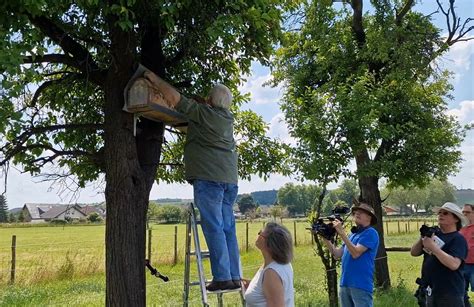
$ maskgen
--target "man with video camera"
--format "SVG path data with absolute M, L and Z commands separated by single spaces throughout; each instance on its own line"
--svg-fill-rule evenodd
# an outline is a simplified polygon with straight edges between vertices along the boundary
M 428 227 L 424 225 L 420 230 L 421 235 L 411 248 L 411 256 L 418 256 L 423 255 L 422 272 L 421 280 L 419 281 L 420 287 L 418 291 L 419 297 L 418 296 L 420 306 L 435 307 L 442 307 L 446 306 L 455 307 L 464 307 L 464 297 L 465 291 L 463 274 L 462 270 L 467 253 L 467 244 L 463 236 L 458 232 L 467 221 L 460 209 L 456 204 L 448 202 L 441 207 L 433 208 L 433 212 L 438 213 L 438 227 Z
M 379 237 L 377 231 L 372 226 L 376 224 L 377 220 L 373 208 L 367 204 L 362 202 L 358 205 L 352 207 L 351 212 L 355 225 L 351 230 L 352 234 L 348 237 L 345 232 L 341 220 L 335 219 L 331 222 L 334 228 L 343 241 L 343 245 L 338 248 L 328 239 L 322 236 L 325 243 L 332 255 L 337 259 L 342 258 L 342 271 L 340 283 L 340 302 L 342 307 L 362 306 L 367 307 L 373 306 L 373 285 L 374 263 L 379 243 Z

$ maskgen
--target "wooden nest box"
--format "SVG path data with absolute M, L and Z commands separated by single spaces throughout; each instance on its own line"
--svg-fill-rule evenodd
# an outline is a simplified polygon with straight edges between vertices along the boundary
M 174 127 L 183 132 L 186 132 L 187 124 L 187 120 L 185 116 L 171 108 L 163 96 L 153 84 L 148 80 L 142 77 L 144 72 L 139 70 L 145 68 L 141 66 L 127 85 L 124 92 L 125 104 L 123 110 L 127 112 L 134 113 L 135 115 L 144 117 L 151 120 L 163 122 L 167 125 Z

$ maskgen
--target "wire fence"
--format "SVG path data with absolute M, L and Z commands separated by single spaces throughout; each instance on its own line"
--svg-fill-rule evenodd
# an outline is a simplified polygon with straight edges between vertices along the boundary
M 28 283 L 61 277 L 68 275 L 83 276 L 105 271 L 105 228 L 95 229 L 89 236 L 102 236 L 96 240 L 88 238 L 80 240 L 73 235 L 62 237 L 58 234 L 57 228 L 53 227 L 54 231 L 49 232 L 43 231 L 36 235 L 41 235 L 40 243 L 34 232 L 12 235 L 10 240 L 3 240 L 0 244 L 0 284 Z M 154 265 L 176 264 L 182 262 L 184 258 L 185 242 L 185 224 L 177 225 L 155 225 L 147 231 L 146 254 Z M 384 218 L 384 232 L 387 236 L 415 232 L 424 224 L 435 224 L 435 220 L 431 217 L 414 219 L 400 218 Z M 247 252 L 254 249 L 254 239 L 259 230 L 263 228 L 267 221 L 258 221 L 254 222 L 237 222 L 237 237 L 241 253 Z M 283 224 L 289 229 L 293 236 L 295 246 L 313 244 L 313 236 L 308 229 L 309 225 L 308 221 L 282 220 Z M 207 248 L 202 233 L 200 233 L 203 249 Z M 76 233 L 84 229 L 75 229 L 70 231 Z M 352 224 L 350 221 L 345 224 L 348 229 Z

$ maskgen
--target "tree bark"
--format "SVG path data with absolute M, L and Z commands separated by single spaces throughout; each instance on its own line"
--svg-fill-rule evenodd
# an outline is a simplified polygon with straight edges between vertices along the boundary
M 359 178 L 359 183 L 361 196 L 361 200 L 366 202 L 373 207 L 378 221 L 375 227 L 379 235 L 379 246 L 375 262 L 375 283 L 376 287 L 386 289 L 390 288 L 391 283 L 389 274 L 387 256 L 385 248 L 382 214 L 382 205 L 379 188 L 378 187 L 378 177 L 363 177 L 363 176 Z
M 105 97 L 105 126 L 104 130 L 106 170 L 106 187 L 105 194 L 107 210 L 106 229 L 106 306 L 146 306 L 145 259 L 146 217 L 149 199 L 149 194 L 155 178 L 160 156 L 164 130 L 164 124 L 142 119 L 135 137 L 133 133 L 133 115 L 121 111 L 124 103 L 123 91 L 136 66 L 136 60 L 134 43 L 131 34 L 120 30 L 115 25 L 115 20 L 111 20 L 111 50 L 113 60 L 107 75 L 104 87 Z
M 329 307 L 338 307 L 338 279 L 336 267 L 337 261 L 332 257 L 330 253 L 326 252 L 323 248 L 323 244 L 317 234 L 313 234 L 314 240 L 316 244 L 317 252 L 321 259 L 326 270 L 326 283 L 328 291 Z

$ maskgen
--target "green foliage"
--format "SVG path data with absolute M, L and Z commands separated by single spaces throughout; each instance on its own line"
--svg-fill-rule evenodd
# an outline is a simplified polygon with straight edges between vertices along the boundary
M 75 270 L 74 265 L 69 253 L 70 252 L 66 253 L 66 257 L 65 261 L 59 268 L 57 273 L 57 277 L 59 280 L 68 279 L 72 279 Z
M 96 212 L 93 212 L 87 216 L 87 221 L 91 222 L 92 223 L 99 223 L 103 221 L 103 220 L 100 215 Z
M 352 199 L 357 199 L 360 192 L 356 181 L 349 179 L 344 179 L 337 189 L 335 189 L 328 192 L 323 200 L 322 209 L 321 213 L 325 215 L 330 214 L 333 209 L 337 206 L 341 206 L 352 207 Z
M 0 133 L 1 165 L 10 160 L 32 174 L 39 174 L 45 165 L 54 162 L 60 170 L 58 176 L 49 179 L 58 179 L 67 174 L 75 175 L 79 186 L 83 187 L 89 181 L 96 180 L 105 169 L 104 152 L 105 106 L 107 87 L 103 82 L 108 70 L 113 71 L 112 62 L 122 60 L 131 54 L 136 63 L 150 60 L 142 53 L 147 43 L 152 42 L 156 48 L 157 67 L 150 67 L 174 84 L 189 84 L 178 88 L 185 95 L 205 95 L 215 82 L 223 83 L 230 87 L 235 95 L 236 134 L 239 138 L 240 176 L 246 179 L 254 172 L 265 178 L 272 172 L 284 170 L 282 161 L 286 156 L 286 149 L 264 135 L 267 128 L 262 118 L 249 111 L 239 112 L 239 106 L 249 99 L 238 94 L 237 89 L 241 82 L 241 75 L 249 73 L 252 60 L 267 63 L 281 37 L 280 23 L 283 0 L 247 1 L 172 1 L 168 0 L 148 1 L 122 0 L 113 3 L 94 0 L 82 0 L 74 2 L 45 0 L 41 1 L 20 0 L 1 3 L 0 8 L 4 13 L 0 18 Z M 184 181 L 182 162 L 182 136 L 164 145 L 161 161 L 164 166 L 158 169 L 157 180 L 169 182 Z M 111 43 L 117 33 L 130 35 L 125 49 Z
M 18 217 L 16 216 L 18 215 L 16 215 L 11 212 L 10 211 L 8 221 L 9 223 L 13 223 L 17 222 Z
M 21 210 L 18 216 L 18 222 L 24 222 L 25 220 L 25 218 L 23 210 Z
M 278 194 L 278 203 L 283 206 L 286 207 L 290 215 L 301 214 L 307 214 L 311 209 L 313 205 L 317 200 L 321 192 L 321 190 L 318 186 L 314 185 L 296 185 L 292 183 L 288 183 L 279 189 Z
M 285 215 L 286 209 L 284 206 L 280 205 L 273 205 L 275 206 L 271 206 L 269 212 L 271 217 L 275 220 L 278 218 L 280 218 L 280 219 Z
M 445 50 L 440 37 L 440 30 L 435 27 L 429 18 L 411 11 L 398 23 L 395 17 L 399 2 L 387 2 L 364 16 L 363 22 L 364 40 L 357 36 L 352 25 L 352 11 L 347 8 L 338 10 L 325 1 L 314 1 L 303 7 L 305 18 L 300 30 L 286 33 L 284 42 L 275 61 L 276 69 L 274 75 L 274 83 L 285 82 L 286 86 L 282 108 L 292 136 L 298 139 L 298 146 L 294 149 L 295 165 L 305 178 L 326 183 L 337 180 L 341 175 L 356 175 L 360 177 L 388 178 L 390 185 L 398 186 L 426 185 L 433 177 L 443 178 L 457 170 L 461 157 L 458 147 L 464 136 L 464 131 L 453 117 L 446 115 L 447 102 L 451 98 L 447 72 L 440 72 L 431 62 Z M 353 158 L 357 160 L 356 174 L 348 167 Z
M 433 207 L 440 206 L 446 202 L 456 202 L 456 190 L 454 186 L 448 182 L 443 180 L 433 180 L 426 186 L 422 188 L 385 188 L 381 193 L 384 198 L 386 198 L 385 204 L 392 206 L 399 207 L 407 205 L 413 205 L 416 211 L 423 209 L 429 212 Z
M 159 205 L 155 203 L 150 203 L 149 206 L 147 220 L 154 220 L 159 222 L 170 223 L 177 223 L 183 221 L 183 216 L 184 218 L 183 212 L 185 209 L 179 206 L 167 205 Z
M 5 223 L 9 221 L 8 207 L 5 195 L 1 193 L 0 198 L 0 223 Z
M 56 220 L 51 220 L 49 223 L 53 225 L 64 225 L 68 224 L 68 220 L 64 219 L 66 220 L 54 219 Z
M 238 201 L 237 203 L 239 210 L 242 214 L 246 214 L 250 211 L 255 210 L 258 206 L 251 194 L 244 194 Z

